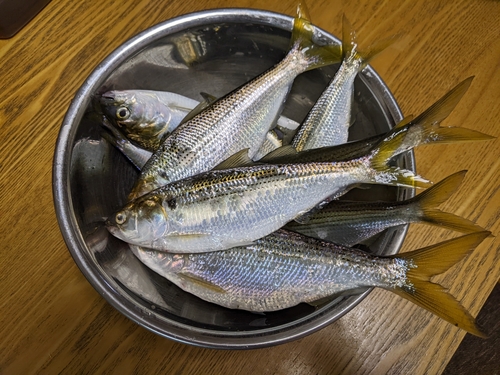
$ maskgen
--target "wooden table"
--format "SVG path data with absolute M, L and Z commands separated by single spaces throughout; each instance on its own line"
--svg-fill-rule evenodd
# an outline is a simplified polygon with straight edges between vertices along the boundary
M 273 348 L 247 351 L 216 351 L 180 344 L 157 336 L 127 319 L 107 303 L 90 285 L 73 262 L 60 233 L 52 202 L 52 159 L 56 138 L 64 115 L 75 92 L 98 63 L 119 45 L 135 34 L 163 20 L 197 10 L 221 7 L 252 7 L 294 15 L 297 2 L 288 0 L 278 2 L 241 0 L 157 1 L 136 0 L 85 2 L 54 0 L 14 38 L 0 41 L 0 225 L 2 243 L 0 254 L 0 374 L 175 373 L 231 374 L 238 373 L 275 374 L 386 374 L 434 374 L 441 373 L 466 333 L 388 292 L 377 290 L 342 319 L 322 330 L 303 339 Z M 345 12 L 358 32 L 361 46 L 401 31 L 406 34 L 401 42 L 372 63 L 394 94 L 404 114 L 417 114 L 466 77 L 476 75 L 471 88 L 444 125 L 462 126 L 500 137 L 500 2 L 487 0 L 435 1 L 384 1 L 362 0 L 353 2 L 331 0 L 308 3 L 313 23 L 338 36 L 341 31 L 341 13 Z M 437 280 L 444 283 L 473 315 L 477 314 L 500 276 L 499 226 L 500 222 L 500 142 L 498 138 L 488 142 L 420 147 L 416 152 L 418 172 L 436 182 L 457 170 L 469 170 L 462 187 L 441 208 L 471 219 L 498 236 L 484 241 L 472 255 Z M 414 249 L 457 235 L 447 231 L 416 225 L 411 227 L 403 249 Z

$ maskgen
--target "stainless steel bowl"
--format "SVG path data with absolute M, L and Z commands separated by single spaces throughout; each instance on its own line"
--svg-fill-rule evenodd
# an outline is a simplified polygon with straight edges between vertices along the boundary
M 336 320 L 349 311 L 370 292 L 366 289 L 342 296 L 336 296 L 316 307 L 304 304 L 281 311 L 263 314 L 227 309 L 201 300 L 185 292 L 142 265 L 123 242 L 111 236 L 104 227 L 103 219 L 122 206 L 138 174 L 125 158 L 101 137 L 102 126 L 87 116 L 93 95 L 111 89 L 150 89 L 171 91 L 200 100 L 199 93 L 203 91 L 220 97 L 280 61 L 287 52 L 293 19 L 288 16 L 264 11 L 244 9 L 219 9 L 185 15 L 154 26 L 123 44 L 101 63 L 79 89 L 65 117 L 58 139 L 54 159 L 53 186 L 56 211 L 62 233 L 73 258 L 84 275 L 98 292 L 119 311 L 140 325 L 162 336 L 182 342 L 213 348 L 251 348 L 275 345 L 305 336 Z M 374 71 L 369 66 L 355 81 L 355 123 L 352 128 L 351 139 L 363 138 L 386 131 L 402 118 L 392 94 Z M 297 121 L 302 120 L 335 73 L 338 65 L 303 73 L 296 80 L 284 110 L 285 115 Z M 406 227 L 384 233 L 371 244 L 371 251 L 380 254 L 394 254 L 399 250 L 406 232 Z M 403 199 L 413 195 L 411 190 L 382 187 L 362 191 L 362 199 Z M 339 43 L 336 38 L 318 28 L 316 36 L 320 43 Z M 399 165 L 414 170 L 413 155 L 409 154 L 398 160 Z

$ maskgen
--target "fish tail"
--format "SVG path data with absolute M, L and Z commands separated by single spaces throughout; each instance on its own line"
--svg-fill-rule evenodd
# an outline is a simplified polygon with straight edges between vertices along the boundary
M 448 199 L 457 189 L 463 180 L 467 171 L 460 171 L 449 176 L 430 188 L 410 200 L 417 206 L 418 217 L 420 221 L 433 225 L 441 226 L 448 229 L 466 233 L 484 231 L 483 228 L 466 219 L 450 213 L 444 212 L 436 208 L 439 205 Z
M 468 89 L 474 77 L 469 77 L 457 85 L 420 115 L 408 123 L 404 124 L 397 124 L 396 129 L 406 127 L 409 134 L 414 134 L 419 131 L 419 136 L 415 136 L 409 137 L 409 142 L 405 148 L 408 149 L 419 144 L 434 143 L 444 143 L 473 141 L 488 140 L 494 137 L 474 130 L 456 127 L 441 127 L 440 123 L 448 117 Z
M 344 13 L 343 15 L 342 26 L 342 56 L 343 60 L 358 60 L 360 64 L 359 70 L 361 70 L 376 56 L 383 51 L 400 38 L 400 35 L 395 35 L 378 41 L 371 45 L 367 49 L 361 50 L 358 49 L 357 36 L 351 24 Z
M 304 2 L 298 4 L 297 15 L 294 20 L 291 40 L 292 46 L 296 47 L 305 56 L 308 65 L 306 70 L 310 70 L 335 63 L 341 61 L 341 46 L 337 45 L 330 45 L 320 46 L 314 43 L 313 38 L 315 29 L 309 20 L 310 19 L 307 8 Z
M 458 84 L 414 120 L 414 122 L 419 123 L 426 124 L 439 123 L 449 116 L 450 114 L 467 91 L 475 77 L 473 76 L 467 78 Z
M 433 124 L 424 128 L 423 138 L 420 144 L 436 143 L 448 143 L 465 142 L 489 140 L 496 138 L 494 137 L 471 129 L 456 127 L 440 127 L 439 124 Z
M 402 297 L 429 311 L 452 324 L 465 330 L 470 333 L 480 337 L 487 337 L 477 326 L 473 317 L 453 296 L 446 292 L 445 288 L 441 285 L 430 281 L 431 277 L 442 273 L 446 271 L 474 250 L 491 232 L 483 231 L 469 234 L 424 248 L 395 256 L 393 257 L 406 260 L 410 266 L 406 274 L 406 285 L 389 289 Z
M 396 155 L 405 138 L 405 134 L 400 132 L 387 137 L 374 147 L 368 157 L 371 169 L 375 171 L 375 173 L 372 178 L 372 182 L 393 185 L 420 188 L 426 188 L 432 186 L 432 182 L 412 172 L 412 171 L 389 166 L 388 164 L 392 157 Z

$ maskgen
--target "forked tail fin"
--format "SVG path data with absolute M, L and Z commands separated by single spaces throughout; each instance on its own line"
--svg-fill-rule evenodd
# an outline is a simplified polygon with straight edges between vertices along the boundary
M 351 60 L 349 61 L 357 60 L 360 65 L 358 70 L 361 70 L 376 56 L 400 38 L 400 35 L 395 35 L 378 41 L 363 50 L 359 50 L 358 46 L 356 33 L 344 13 L 342 21 L 342 56 L 343 60 Z
M 411 171 L 389 166 L 388 164 L 391 159 L 399 149 L 405 139 L 405 134 L 400 132 L 392 136 L 387 137 L 378 144 L 374 146 L 368 156 L 369 163 L 374 172 L 373 178 L 373 182 L 377 183 L 419 188 L 426 188 L 432 186 L 432 183 L 426 179 L 415 174 Z
M 460 171 L 449 176 L 430 188 L 410 200 L 415 206 L 415 210 L 418 218 L 421 222 L 433 225 L 437 225 L 448 229 L 458 231 L 464 233 L 484 231 L 483 228 L 466 219 L 453 214 L 442 211 L 436 208 L 451 196 L 457 189 L 465 177 L 466 171 Z
M 474 319 L 470 314 L 453 296 L 446 292 L 444 287 L 439 284 L 430 282 L 431 277 L 442 273 L 469 254 L 491 233 L 487 231 L 473 233 L 414 251 L 393 256 L 405 260 L 412 265 L 406 273 L 407 285 L 389 290 L 427 310 L 456 326 L 461 328 L 476 336 L 485 337 L 484 333 L 477 327 Z
M 448 117 L 468 89 L 474 77 L 469 77 L 457 85 L 441 98 L 421 114 L 411 121 L 402 124 L 398 124 L 391 133 L 403 132 L 407 134 L 405 139 L 402 143 L 400 149 L 394 154 L 398 154 L 409 150 L 419 145 L 430 143 L 448 143 L 489 140 L 495 137 L 470 129 L 457 127 L 441 127 L 440 123 Z
M 322 46 L 318 45 L 313 41 L 314 33 L 314 27 L 309 20 L 308 10 L 304 2 L 298 4 L 297 15 L 294 20 L 291 40 L 292 48 L 296 48 L 302 52 L 305 55 L 308 62 L 308 66 L 307 70 L 310 70 L 342 61 L 341 60 L 341 45 L 328 45 Z

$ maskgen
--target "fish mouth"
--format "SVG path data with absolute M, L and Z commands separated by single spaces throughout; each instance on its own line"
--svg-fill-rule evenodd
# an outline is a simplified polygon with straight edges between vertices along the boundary
M 105 223 L 105 226 L 108 231 L 115 237 L 120 239 L 124 241 L 128 239 L 126 236 L 124 236 L 122 232 L 111 220 L 107 220 Z
M 101 93 L 99 100 L 101 104 L 107 106 L 112 105 L 116 103 L 116 97 L 114 93 L 110 92 L 106 92 L 102 94 Z
M 104 224 L 106 228 L 110 233 L 115 234 L 118 230 L 115 223 L 113 223 L 113 221 L 109 219 L 106 219 L 104 223 Z

